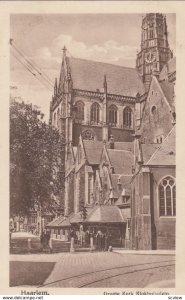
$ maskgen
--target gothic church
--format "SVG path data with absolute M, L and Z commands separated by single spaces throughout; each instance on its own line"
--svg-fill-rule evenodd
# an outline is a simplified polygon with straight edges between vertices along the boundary
M 65 142 L 65 172 L 64 215 L 48 224 L 54 236 L 64 240 L 68 239 L 68 232 L 73 225 L 75 229 L 81 226 L 95 232 L 100 228 L 111 232 L 113 246 L 137 249 L 173 249 L 175 245 L 175 226 L 176 204 L 175 181 L 175 89 L 176 71 L 175 60 L 169 46 L 166 17 L 159 13 L 149 13 L 142 19 L 141 32 L 141 48 L 136 59 L 136 68 L 129 68 L 121 66 L 71 57 L 67 55 L 67 50 L 64 46 L 59 80 L 55 80 L 54 94 L 50 106 L 50 124 L 58 129 Z

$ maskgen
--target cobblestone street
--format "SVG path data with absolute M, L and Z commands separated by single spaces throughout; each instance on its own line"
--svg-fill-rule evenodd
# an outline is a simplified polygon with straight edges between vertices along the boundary
M 109 253 L 79 253 L 77 254 L 67 254 L 62 256 L 55 266 L 53 271 L 47 279 L 44 284 L 50 287 L 126 287 L 145 287 L 156 282 L 160 282 L 166 280 L 173 280 L 175 275 L 175 263 L 174 256 L 164 255 L 139 255 L 131 254 Z

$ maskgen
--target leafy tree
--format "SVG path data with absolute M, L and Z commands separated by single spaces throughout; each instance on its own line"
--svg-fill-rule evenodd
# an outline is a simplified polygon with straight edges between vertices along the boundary
M 62 197 L 64 182 L 64 144 L 59 134 L 58 130 L 54 129 L 43 121 L 43 114 L 38 108 L 28 104 L 12 101 L 10 107 L 10 214 L 12 215 L 16 214 L 23 215 L 27 214 L 28 210 L 34 207 L 36 201 L 42 209 L 52 205 L 52 196 L 58 196 Z

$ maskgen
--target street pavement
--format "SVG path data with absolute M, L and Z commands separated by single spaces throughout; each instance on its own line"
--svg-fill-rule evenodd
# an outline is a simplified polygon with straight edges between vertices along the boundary
M 61 255 L 49 277 L 44 282 L 43 286 L 52 287 L 101 287 L 140 288 L 146 287 L 151 284 L 154 287 L 158 287 L 158 284 L 161 284 L 161 281 L 170 282 L 170 287 L 174 287 L 175 277 L 175 257 L 171 255 L 146 255 L 142 254 L 141 256 L 137 254 L 130 255 L 113 252 L 97 252 L 93 253 L 70 253 Z
M 48 253 L 30 254 L 18 254 L 10 255 L 10 261 L 19 263 L 24 262 L 33 262 L 38 264 L 43 262 L 55 263 L 54 268 L 42 285 L 48 287 L 80 287 L 78 288 L 89 287 L 126 288 L 139 288 L 150 287 L 157 288 L 174 287 L 175 283 L 175 252 L 173 251 L 160 250 L 152 251 L 138 251 L 119 249 L 114 249 L 114 252 L 90 252 L 86 248 L 86 252 L 62 253 L 46 254 Z M 35 237 L 34 235 L 26 233 L 14 233 L 14 237 Z

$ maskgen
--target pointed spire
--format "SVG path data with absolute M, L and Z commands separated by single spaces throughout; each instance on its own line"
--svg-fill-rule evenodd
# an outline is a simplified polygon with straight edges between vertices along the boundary
M 64 46 L 62 50 L 63 50 L 63 55 L 65 58 L 67 50 L 67 49 L 65 45 Z
M 104 91 L 107 92 L 107 83 L 106 74 L 104 74 L 104 82 L 103 83 Z

